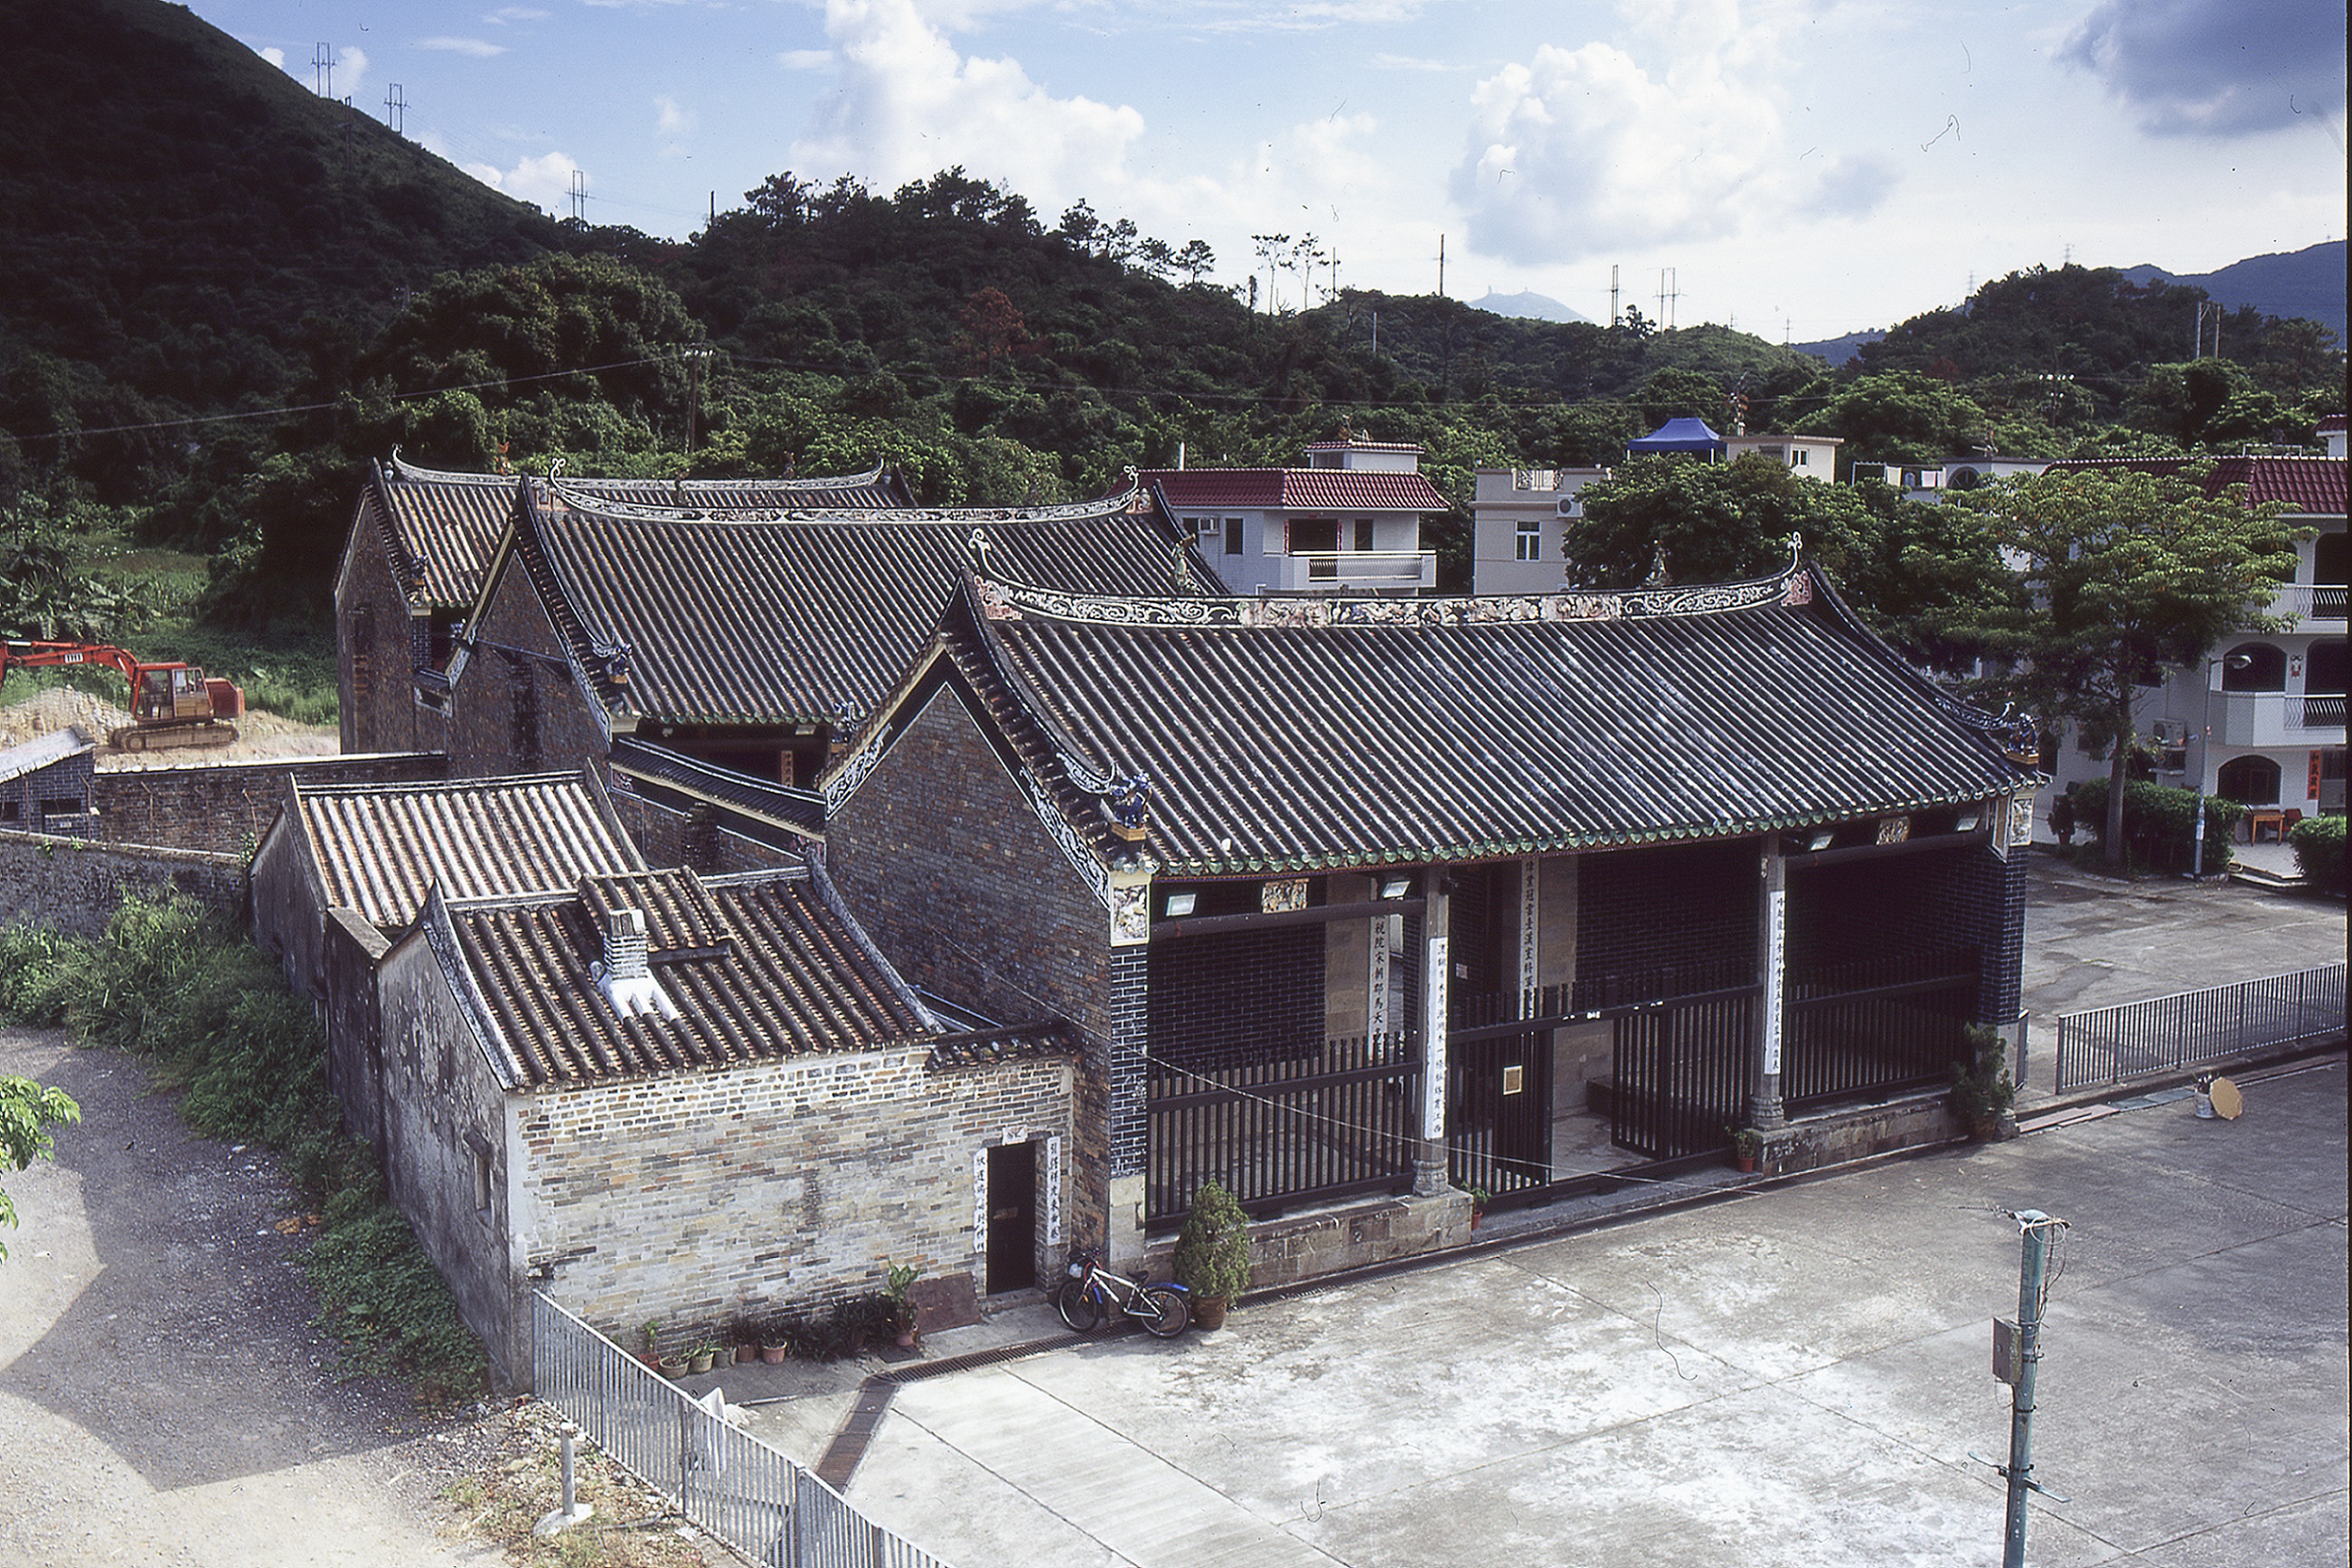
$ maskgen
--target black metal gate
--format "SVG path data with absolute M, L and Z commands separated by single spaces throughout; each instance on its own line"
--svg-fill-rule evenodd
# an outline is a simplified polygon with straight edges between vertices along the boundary
M 1449 1178 L 1459 1186 L 1482 1189 L 1494 1196 L 1546 1185 L 1551 1181 L 1551 1155 L 1553 1052 L 1549 1030 L 1465 1039 L 1458 1033 L 1448 1042 L 1446 1124 Z
M 1675 1158 L 1725 1146 L 1727 1128 L 1743 1118 L 1760 985 L 1654 1002 L 1613 1014 L 1612 1143 L 1654 1159 Z

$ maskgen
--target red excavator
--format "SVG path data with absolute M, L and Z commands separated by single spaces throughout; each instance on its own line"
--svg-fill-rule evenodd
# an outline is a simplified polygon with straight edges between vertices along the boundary
M 228 678 L 206 677 L 202 669 L 176 662 L 145 662 L 118 646 L 75 643 L 0 641 L 0 678 L 12 667 L 42 668 L 89 664 L 111 667 L 130 683 L 133 724 L 112 730 L 108 739 L 114 749 L 131 751 L 180 747 L 219 747 L 232 745 L 239 736 L 233 720 L 243 716 L 245 695 Z

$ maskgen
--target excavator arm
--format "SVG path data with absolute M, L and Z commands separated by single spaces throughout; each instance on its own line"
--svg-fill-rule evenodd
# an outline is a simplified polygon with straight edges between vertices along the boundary
M 130 688 L 130 707 L 135 723 L 111 731 L 109 743 L 117 750 L 228 746 L 238 737 L 231 720 L 243 715 L 243 692 L 227 679 L 207 679 L 200 668 L 175 662 L 143 662 L 124 649 L 108 644 L 14 640 L 0 642 L 0 679 L 13 667 L 46 668 L 100 664 L 121 675 Z

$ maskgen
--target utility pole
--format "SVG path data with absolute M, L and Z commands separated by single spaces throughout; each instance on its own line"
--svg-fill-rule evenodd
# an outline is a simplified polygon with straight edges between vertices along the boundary
M 394 83 L 389 86 L 386 102 L 387 122 L 397 134 L 404 134 L 404 110 L 406 107 L 402 84 Z
M 1445 293 L 1444 277 L 1445 262 L 1445 235 L 1441 232 L 1438 257 L 1438 294 L 1442 298 Z
M 1622 316 L 1620 308 L 1621 269 L 1620 264 L 1612 264 L 1611 290 L 1610 326 L 1614 327 L 1620 324 Z
M 2028 1491 L 2048 1491 L 2032 1479 L 2032 1426 L 2049 1268 L 2057 1232 L 2067 1228 L 2067 1222 L 2033 1208 L 2010 1212 L 2022 1232 L 2019 1314 L 2014 1322 L 1997 1319 L 1994 1323 L 1994 1369 L 1996 1377 L 2012 1385 L 2012 1420 L 2009 1464 L 1999 1468 L 2007 1483 L 2003 1568 L 2024 1568 Z
M 584 172 L 575 167 L 571 172 L 569 194 L 572 218 L 575 221 L 584 221 L 585 202 L 587 194 Z
M 686 437 L 686 454 L 690 462 L 695 446 L 698 413 L 699 395 L 703 369 L 712 351 L 708 346 L 695 346 L 686 351 L 690 371 L 690 395 Z
M 318 96 L 331 98 L 332 55 L 331 46 L 324 42 L 315 44 L 313 59 L 314 76 L 314 90 Z

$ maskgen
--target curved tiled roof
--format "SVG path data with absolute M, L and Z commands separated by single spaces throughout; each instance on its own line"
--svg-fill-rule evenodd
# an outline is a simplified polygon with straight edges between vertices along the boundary
M 518 528 L 516 548 L 556 623 L 608 706 L 676 723 L 830 724 L 870 711 L 915 660 L 974 558 L 976 535 L 988 562 L 1027 580 L 1115 593 L 1179 594 L 1209 574 L 1157 517 L 1129 511 L 1126 497 L 1020 520 L 975 521 L 971 513 L 883 525 L 854 520 L 678 521 L 571 507 L 543 511 L 531 500 Z M 625 647 L 626 682 L 616 678 L 615 653 Z
M 605 879 L 560 897 L 452 903 L 436 895 L 421 925 L 472 1015 L 497 1069 L 509 1088 L 590 1084 L 824 1054 L 965 1042 L 941 1030 L 816 875 L 798 870 L 706 878 L 681 870 Z M 676 1012 L 619 1012 L 597 984 L 602 910 L 625 906 L 646 913 L 651 973 Z M 997 1057 L 1031 1054 L 1042 1040 L 1062 1041 L 1059 1025 L 993 1033 Z
M 424 607 L 470 609 L 512 514 L 519 487 L 529 481 L 523 476 L 450 472 L 423 468 L 402 460 L 396 449 L 388 462 L 371 465 L 371 481 L 361 503 L 372 523 L 383 530 L 394 561 L 413 567 L 422 587 L 413 597 Z M 690 509 L 790 507 L 839 512 L 904 507 L 910 499 L 902 481 L 879 465 L 862 474 L 800 479 L 686 480 L 675 482 L 582 478 L 562 481 L 582 496 L 637 506 Z
M 1984 800 L 2034 777 L 2005 756 L 1987 719 L 1938 695 L 1812 585 L 1811 570 L 1736 590 L 1517 600 L 1375 601 L 1354 614 L 1344 601 L 1281 619 L 1262 609 L 1213 623 L 1198 602 L 1164 607 L 1059 604 L 997 584 L 974 584 L 943 629 L 948 653 L 1029 771 L 1107 859 L 1118 852 L 1101 804 L 1106 781 L 1140 775 L 1150 782 L 1148 852 L 1171 874 L 1228 874 L 1484 858 L 1680 838 L 1713 838 Z
M 2209 463 L 2212 467 L 2202 486 L 2210 496 L 2233 484 L 2245 484 L 2250 503 L 2282 502 L 2291 513 L 2311 515 L 2343 515 L 2347 513 L 2347 473 L 2352 465 L 2347 459 L 2310 455 L 2238 455 L 2210 458 L 2147 458 L 2067 460 L 2050 464 L 2044 473 L 2060 475 L 2098 470 L 2125 470 L 2158 475 L 2173 475 L 2195 463 Z
M 1420 473 L 1388 473 L 1346 470 L 1277 468 L 1154 470 L 1142 476 L 1163 507 L 1174 510 L 1227 507 L 1298 510 L 1445 512 L 1451 505 Z
M 635 847 L 612 821 L 584 777 L 575 773 L 478 779 L 432 784 L 293 785 L 294 808 L 324 883 L 328 905 L 349 908 L 382 929 L 396 929 L 413 920 L 436 884 L 457 899 L 528 894 L 572 887 L 583 874 L 633 873 L 645 865 Z

